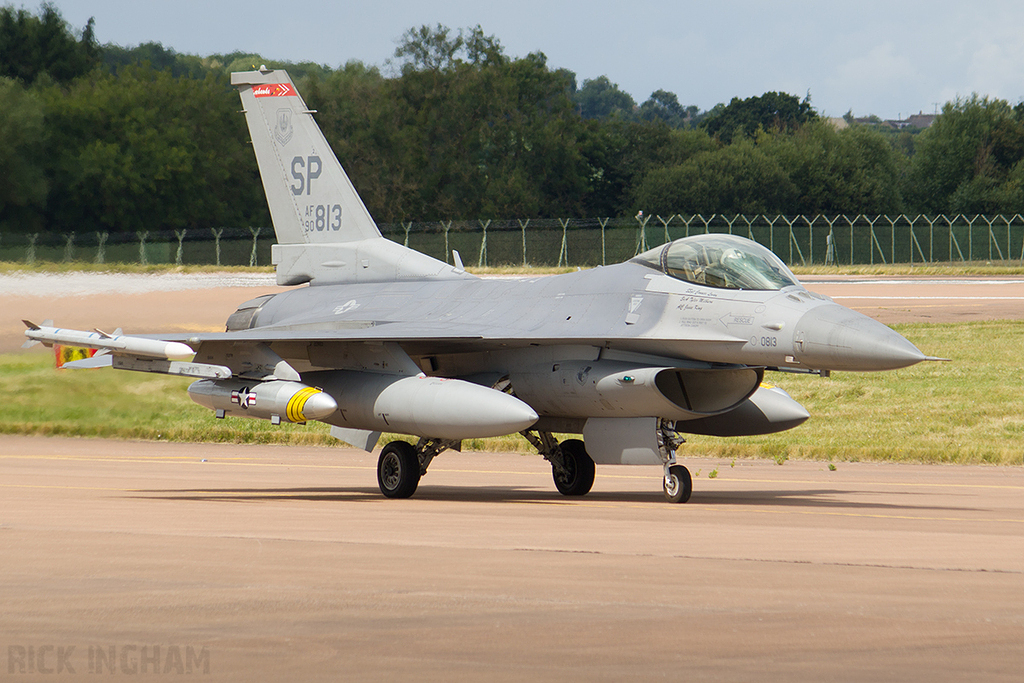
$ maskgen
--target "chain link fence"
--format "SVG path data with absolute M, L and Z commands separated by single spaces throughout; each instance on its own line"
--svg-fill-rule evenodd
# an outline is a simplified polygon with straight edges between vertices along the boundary
M 687 215 L 675 215 L 606 219 L 541 219 L 414 222 L 379 225 L 384 237 L 452 264 L 451 250 L 457 250 L 466 266 L 554 266 L 585 267 L 622 262 L 641 252 L 678 238 L 707 232 L 737 234 L 762 243 L 790 265 L 833 265 L 987 262 L 1024 262 L 1024 217 L 996 215 L 919 216 Z M 270 265 L 274 230 L 254 227 L 120 233 L 0 233 L 0 260 L 32 263 L 36 261 L 241 266 Z

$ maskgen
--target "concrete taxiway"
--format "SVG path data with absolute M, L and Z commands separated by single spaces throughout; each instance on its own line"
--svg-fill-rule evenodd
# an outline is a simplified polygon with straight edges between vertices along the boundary
M 31 680 L 24 657 L 32 646 L 37 663 L 55 671 L 59 647 L 77 673 L 101 672 L 128 675 L 144 663 L 178 681 L 185 665 L 207 680 L 621 680 L 625 679 L 1018 681 L 1024 654 L 1024 468 L 929 466 L 840 463 L 833 472 L 824 463 L 687 460 L 693 472 L 701 469 L 690 504 L 664 503 L 657 468 L 600 468 L 593 493 L 582 499 L 566 499 L 555 492 L 548 467 L 537 456 L 447 453 L 437 460 L 412 500 L 386 500 L 376 490 L 374 455 L 338 448 L 204 445 L 0 437 L 0 640 L 8 659 L 0 669 Z

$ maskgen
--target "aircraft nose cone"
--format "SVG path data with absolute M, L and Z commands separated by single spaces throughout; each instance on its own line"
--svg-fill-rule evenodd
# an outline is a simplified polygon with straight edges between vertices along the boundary
M 825 304 L 808 311 L 797 323 L 794 333 L 794 349 L 796 359 L 805 366 L 815 369 L 849 371 L 875 371 L 896 369 L 909 366 L 925 360 L 926 356 L 909 341 L 888 327 L 868 317 L 837 304 Z

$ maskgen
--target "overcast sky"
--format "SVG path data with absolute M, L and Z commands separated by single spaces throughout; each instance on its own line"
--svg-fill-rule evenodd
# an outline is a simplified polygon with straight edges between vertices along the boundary
M 479 25 L 486 34 L 496 36 L 511 57 L 541 50 L 552 67 L 564 67 L 576 72 L 578 83 L 604 74 L 641 103 L 657 88 L 677 93 L 681 103 L 707 109 L 718 103 L 778 90 L 804 97 L 809 91 L 816 110 L 829 116 L 878 114 L 882 119 L 933 111 L 947 101 L 976 92 L 1016 103 L 1024 98 L 1024 2 L 1009 0 L 860 1 L 837 3 L 816 0 L 580 1 L 542 0 L 494 3 L 478 0 L 448 0 L 438 3 L 409 0 L 320 1 L 302 0 L 54 0 L 66 20 L 78 30 L 94 16 L 98 41 L 130 46 L 154 40 L 181 53 L 205 55 L 239 50 L 257 53 L 268 59 L 319 62 L 335 67 L 352 59 L 383 67 L 405 30 L 424 24 L 461 28 Z M 36 12 L 39 4 L 14 2 Z

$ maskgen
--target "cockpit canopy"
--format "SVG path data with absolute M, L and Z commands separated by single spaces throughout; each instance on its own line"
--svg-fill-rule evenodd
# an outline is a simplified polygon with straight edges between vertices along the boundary
M 676 279 L 695 284 L 718 288 L 740 290 L 778 290 L 798 284 L 797 278 L 778 257 L 766 248 L 755 242 L 735 235 L 719 234 L 703 234 L 680 239 L 640 254 L 632 260 L 660 271 Z

